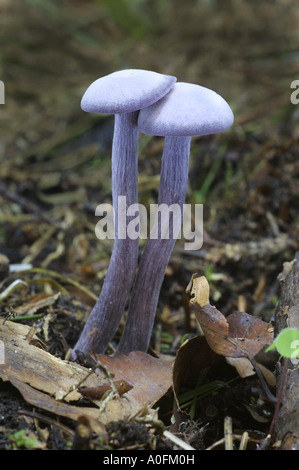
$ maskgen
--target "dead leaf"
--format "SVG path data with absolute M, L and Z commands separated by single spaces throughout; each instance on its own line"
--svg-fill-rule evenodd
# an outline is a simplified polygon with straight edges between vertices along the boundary
M 190 294 L 191 298 L 190 303 L 192 304 L 196 302 L 201 306 L 203 306 L 209 303 L 209 285 L 206 278 L 204 276 L 198 277 L 194 277 L 197 275 L 195 274 L 194 274 L 191 279 L 191 280 L 186 289 L 186 292 Z
M 78 364 L 60 359 L 37 347 L 33 344 L 29 344 L 26 338 L 30 330 L 28 326 L 8 321 L 0 326 L 0 340 L 4 345 L 5 358 L 4 364 L 0 364 L 0 376 L 2 380 L 9 381 L 19 389 L 27 402 L 39 407 L 70 418 L 75 419 L 84 413 L 98 421 L 101 426 L 109 422 L 124 419 L 139 412 L 146 402 L 151 406 L 162 397 L 171 386 L 172 363 L 155 358 L 141 352 L 134 352 L 127 355 L 121 355 L 114 358 L 100 356 L 101 363 L 109 368 L 109 372 L 114 375 L 116 380 L 125 380 L 134 387 L 119 398 L 113 399 L 107 402 L 104 409 L 100 409 L 101 405 L 101 400 L 92 400 L 99 408 L 83 408 L 74 405 L 82 400 L 82 396 L 76 388 L 83 384 L 88 387 L 96 387 L 107 382 L 107 378 L 102 372 L 98 374 Z M 72 406 L 62 402 L 72 402 Z
M 245 357 L 240 357 L 236 358 L 232 357 L 226 357 L 226 362 L 234 367 L 235 367 L 240 377 L 245 378 L 254 375 L 256 373 L 251 362 Z
M 54 398 L 36 389 L 16 378 L 14 378 L 9 381 L 19 390 L 25 401 L 35 407 L 45 410 L 54 414 L 68 418 L 77 421 L 82 416 L 87 416 L 89 420 L 92 430 L 96 433 L 105 433 L 105 427 L 101 420 L 102 416 L 99 410 L 95 408 L 72 406 L 68 404 L 58 401 Z
M 269 387 L 275 388 L 277 384 L 276 381 L 276 377 L 274 373 L 264 365 L 258 362 L 257 361 L 257 365 L 265 379 Z
M 27 341 L 27 337 L 31 327 L 17 323 L 7 321 L 4 326 L 0 324 L 0 339 L 4 345 L 4 364 L 0 364 L 0 377 L 5 381 L 15 379 L 29 384 L 36 389 L 47 393 L 58 398 L 70 391 L 72 387 L 87 376 L 89 370 L 75 363 L 64 361 L 53 356 L 44 350 Z M 94 373 L 86 381 L 86 385 L 91 386 L 99 384 L 99 378 Z M 64 399 L 67 401 L 78 400 L 81 396 L 77 391 L 73 391 Z M 38 340 L 35 334 L 33 339 Z
M 153 357 L 141 351 L 135 351 L 125 355 L 123 354 L 113 357 L 102 355 L 97 355 L 97 360 L 100 360 L 101 364 L 107 367 L 114 375 L 114 380 L 124 380 L 133 386 L 129 393 L 136 400 L 141 404 L 148 402 L 152 407 L 168 390 L 172 384 L 172 362 Z
M 215 353 L 209 346 L 205 337 L 201 336 L 198 336 L 189 340 L 185 341 L 178 351 L 173 367 L 173 387 L 175 400 L 178 410 L 180 410 L 178 399 L 178 395 L 182 388 L 189 388 L 190 384 L 194 383 L 194 379 L 205 369 L 225 359 Z
M 124 380 L 117 380 L 119 381 L 115 381 L 110 385 L 109 383 L 94 387 L 86 387 L 78 388 L 79 393 L 81 393 L 81 395 L 95 399 L 102 399 L 106 394 L 107 396 L 107 392 L 113 391 L 113 387 L 115 387 L 115 389 L 120 396 L 127 392 L 133 388 L 133 386 L 129 384 Z
M 58 292 L 54 294 L 44 294 L 36 296 L 32 298 L 28 301 L 19 306 L 16 307 L 15 310 L 18 315 L 32 315 L 39 310 L 45 307 L 52 305 L 57 301 L 61 294 L 61 292 Z
M 194 295 L 194 299 L 192 299 L 193 309 L 203 333 L 211 349 L 218 354 L 228 357 L 253 357 L 264 347 L 272 343 L 273 339 L 273 327 L 260 319 L 245 312 L 234 312 L 226 317 L 215 307 L 209 303 L 208 294 L 208 284 L 206 278 L 202 277 L 197 279 L 192 278 L 192 286 L 189 292 Z
M 273 342 L 273 329 L 272 325 L 265 322 L 244 312 L 233 312 L 230 316 L 226 317 L 214 307 L 209 304 L 201 308 L 198 304 L 194 304 L 194 310 L 196 317 L 211 348 L 218 354 L 230 357 L 244 357 L 248 356 L 253 357 L 262 349 Z

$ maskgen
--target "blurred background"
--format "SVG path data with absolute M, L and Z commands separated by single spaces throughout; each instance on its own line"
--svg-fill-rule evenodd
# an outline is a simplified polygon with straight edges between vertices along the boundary
M 193 272 L 204 273 L 212 284 L 212 296 L 226 312 L 241 305 L 253 312 L 270 317 L 277 294 L 276 279 L 284 260 L 291 260 L 298 245 L 299 201 L 298 136 L 299 108 L 290 103 L 291 82 L 299 77 L 299 6 L 296 0 L 105 0 L 0 0 L 0 79 L 5 83 L 5 104 L 0 107 L 0 251 L 13 263 L 27 262 L 34 266 L 66 273 L 86 284 L 97 296 L 108 265 L 112 246 L 109 241 L 99 244 L 94 235 L 96 206 L 111 199 L 110 153 L 114 117 L 86 114 L 80 108 L 80 100 L 85 90 L 95 79 L 119 69 L 142 68 L 176 76 L 178 80 L 196 83 L 215 90 L 227 100 L 235 113 L 235 124 L 231 130 L 222 134 L 192 140 L 188 202 L 204 204 L 205 244 L 199 252 L 184 253 L 182 242 L 178 241 L 166 277 L 160 308 L 166 317 L 183 309 L 184 288 Z M 163 139 L 140 135 L 139 175 L 140 203 L 156 202 Z
M 91 0 L 83 1 L 43 0 L 0 0 L 1 42 L 0 75 L 6 86 L 6 109 L 1 108 L 1 153 L 11 157 L 18 149 L 36 155 L 36 148 L 29 150 L 43 139 L 56 135 L 56 143 L 63 141 L 63 130 L 69 125 L 84 118 L 79 105 L 83 93 L 89 84 L 98 77 L 122 68 L 143 68 L 177 76 L 178 80 L 198 83 L 216 90 L 227 99 L 235 111 L 237 124 L 242 125 L 252 121 L 257 126 L 264 117 L 269 123 L 289 102 L 290 84 L 298 72 L 298 6 L 295 0 L 217 0 L 186 0 L 183 4 L 177 0 Z

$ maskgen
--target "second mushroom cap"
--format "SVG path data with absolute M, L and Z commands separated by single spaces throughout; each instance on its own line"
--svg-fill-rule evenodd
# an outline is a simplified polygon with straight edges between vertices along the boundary
M 231 127 L 234 119 L 232 110 L 226 101 L 219 95 L 215 92 L 199 85 L 181 82 L 177 82 L 169 93 L 152 105 L 147 107 L 140 111 L 138 121 L 138 126 L 140 131 L 146 134 L 161 136 L 187 136 L 206 135 L 221 132 Z

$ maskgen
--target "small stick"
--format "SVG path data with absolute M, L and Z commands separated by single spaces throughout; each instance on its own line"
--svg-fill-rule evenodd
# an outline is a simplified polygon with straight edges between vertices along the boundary
M 184 441 L 176 436 L 170 432 L 166 430 L 163 432 L 163 436 L 168 439 L 172 441 L 175 444 L 185 450 L 196 450 L 195 448 L 188 444 Z
M 246 450 L 249 438 L 248 432 L 246 430 L 242 435 L 239 447 L 239 450 Z
M 259 444 L 260 441 L 249 437 L 247 432 L 244 432 L 243 435 L 241 435 L 233 434 L 232 436 L 234 440 L 238 440 L 241 441 L 244 435 L 247 434 L 248 441 L 252 442 L 256 444 Z M 217 441 L 212 444 L 207 448 L 204 450 L 211 450 L 220 445 L 225 443 L 225 438 L 221 438 L 221 439 Z M 241 444 L 240 445 L 241 447 Z
M 233 444 L 232 425 L 232 421 L 231 417 L 226 416 L 224 420 L 224 434 L 225 450 L 233 450 Z
M 206 450 L 210 450 L 215 449 L 213 448 L 220 446 L 218 445 L 224 444 L 225 440 L 225 438 L 221 438 L 221 439 L 215 442 L 210 446 L 207 448 L 206 449 Z
M 72 385 L 68 391 L 61 397 L 61 400 L 63 400 L 73 391 L 81 386 L 83 382 L 85 382 L 89 376 L 93 373 L 98 366 L 98 364 L 96 363 L 87 374 L 87 375 L 80 380 L 77 385 Z
M 21 409 L 17 411 L 18 414 L 31 417 L 38 420 L 43 422 L 49 425 L 54 426 L 60 429 L 65 433 L 67 433 L 72 439 L 74 436 L 74 431 L 69 428 L 63 424 L 56 420 L 47 416 L 46 416 L 34 411 L 33 412 L 28 410 L 22 409 Z
M 271 393 L 265 380 L 258 366 L 253 357 L 250 357 L 249 355 L 247 356 L 254 368 L 258 376 L 264 391 L 267 397 L 270 402 L 276 404 L 277 402 L 277 398 Z

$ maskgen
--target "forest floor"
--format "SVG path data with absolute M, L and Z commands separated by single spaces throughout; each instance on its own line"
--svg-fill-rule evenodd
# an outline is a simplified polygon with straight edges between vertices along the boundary
M 199 333 L 197 322 L 186 288 L 195 273 L 206 278 L 210 287 L 210 301 L 225 317 L 235 311 L 246 312 L 266 322 L 271 322 L 280 294 L 278 276 L 299 249 L 299 208 L 298 110 L 290 101 L 290 85 L 298 69 L 298 39 L 295 33 L 299 17 L 295 2 L 260 2 L 256 9 L 239 0 L 227 2 L 226 9 L 205 6 L 197 10 L 193 2 L 165 4 L 166 13 L 156 4 L 151 12 L 144 1 L 144 11 L 126 9 L 117 15 L 108 2 L 70 2 L 71 6 L 60 7 L 48 0 L 41 7 L 33 2 L 3 2 L 0 20 L 1 52 L 0 69 L 6 88 L 6 104 L 1 108 L 0 171 L 0 333 L 14 337 L 17 346 L 36 356 L 36 378 L 31 376 L 27 360 L 13 363 L 19 374 L 5 370 L 0 381 L 0 449 L 38 448 L 45 449 L 67 449 L 71 448 L 168 450 L 179 448 L 163 432 L 168 429 L 196 449 L 224 448 L 224 422 L 231 417 L 235 448 L 239 447 L 241 437 L 248 433 L 247 449 L 257 450 L 267 435 L 275 407 L 267 398 L 257 374 L 242 377 L 236 368 L 224 359 L 204 362 L 193 349 Z M 147 378 L 133 377 L 136 391 L 134 408 L 119 412 L 119 397 L 109 400 L 102 419 L 96 416 L 101 405 L 77 397 L 65 402 L 66 408 L 53 409 L 55 367 L 64 377 L 66 361 L 99 294 L 110 259 L 112 240 L 98 241 L 95 236 L 95 206 L 111 200 L 111 175 L 110 156 L 113 125 L 113 117 L 83 114 L 80 108 L 80 99 L 87 86 L 96 78 L 117 69 L 130 67 L 159 70 L 216 90 L 233 106 L 235 125 L 225 134 L 192 139 L 187 203 L 204 205 L 204 243 L 199 251 L 185 251 L 184 240 L 178 240 L 168 266 L 161 292 L 150 350 L 146 356 L 131 357 L 131 363 L 116 373 L 112 363 L 101 360 L 116 375 L 131 372 L 132 362 L 146 368 Z M 139 199 L 146 207 L 157 201 L 157 195 L 163 139 L 141 135 L 139 162 Z M 258 360 L 268 372 L 270 388 L 275 395 L 275 356 L 265 353 Z M 107 352 L 109 358 L 115 349 L 123 328 L 123 321 Z M 187 358 L 182 357 L 182 342 L 188 338 Z M 49 360 L 47 372 L 37 364 Z M 156 370 L 161 374 L 164 384 L 154 378 Z M 48 375 L 44 385 L 37 382 L 44 374 Z M 17 270 L 19 263 L 28 265 L 25 271 Z M 24 340 L 34 333 L 35 344 Z M 177 417 L 177 426 L 173 427 L 172 416 Z M 195 25 L 204 18 L 200 31 Z M 90 369 L 83 364 L 80 374 Z M 154 391 L 150 393 L 148 383 L 153 383 Z M 185 374 L 192 359 L 193 368 Z

